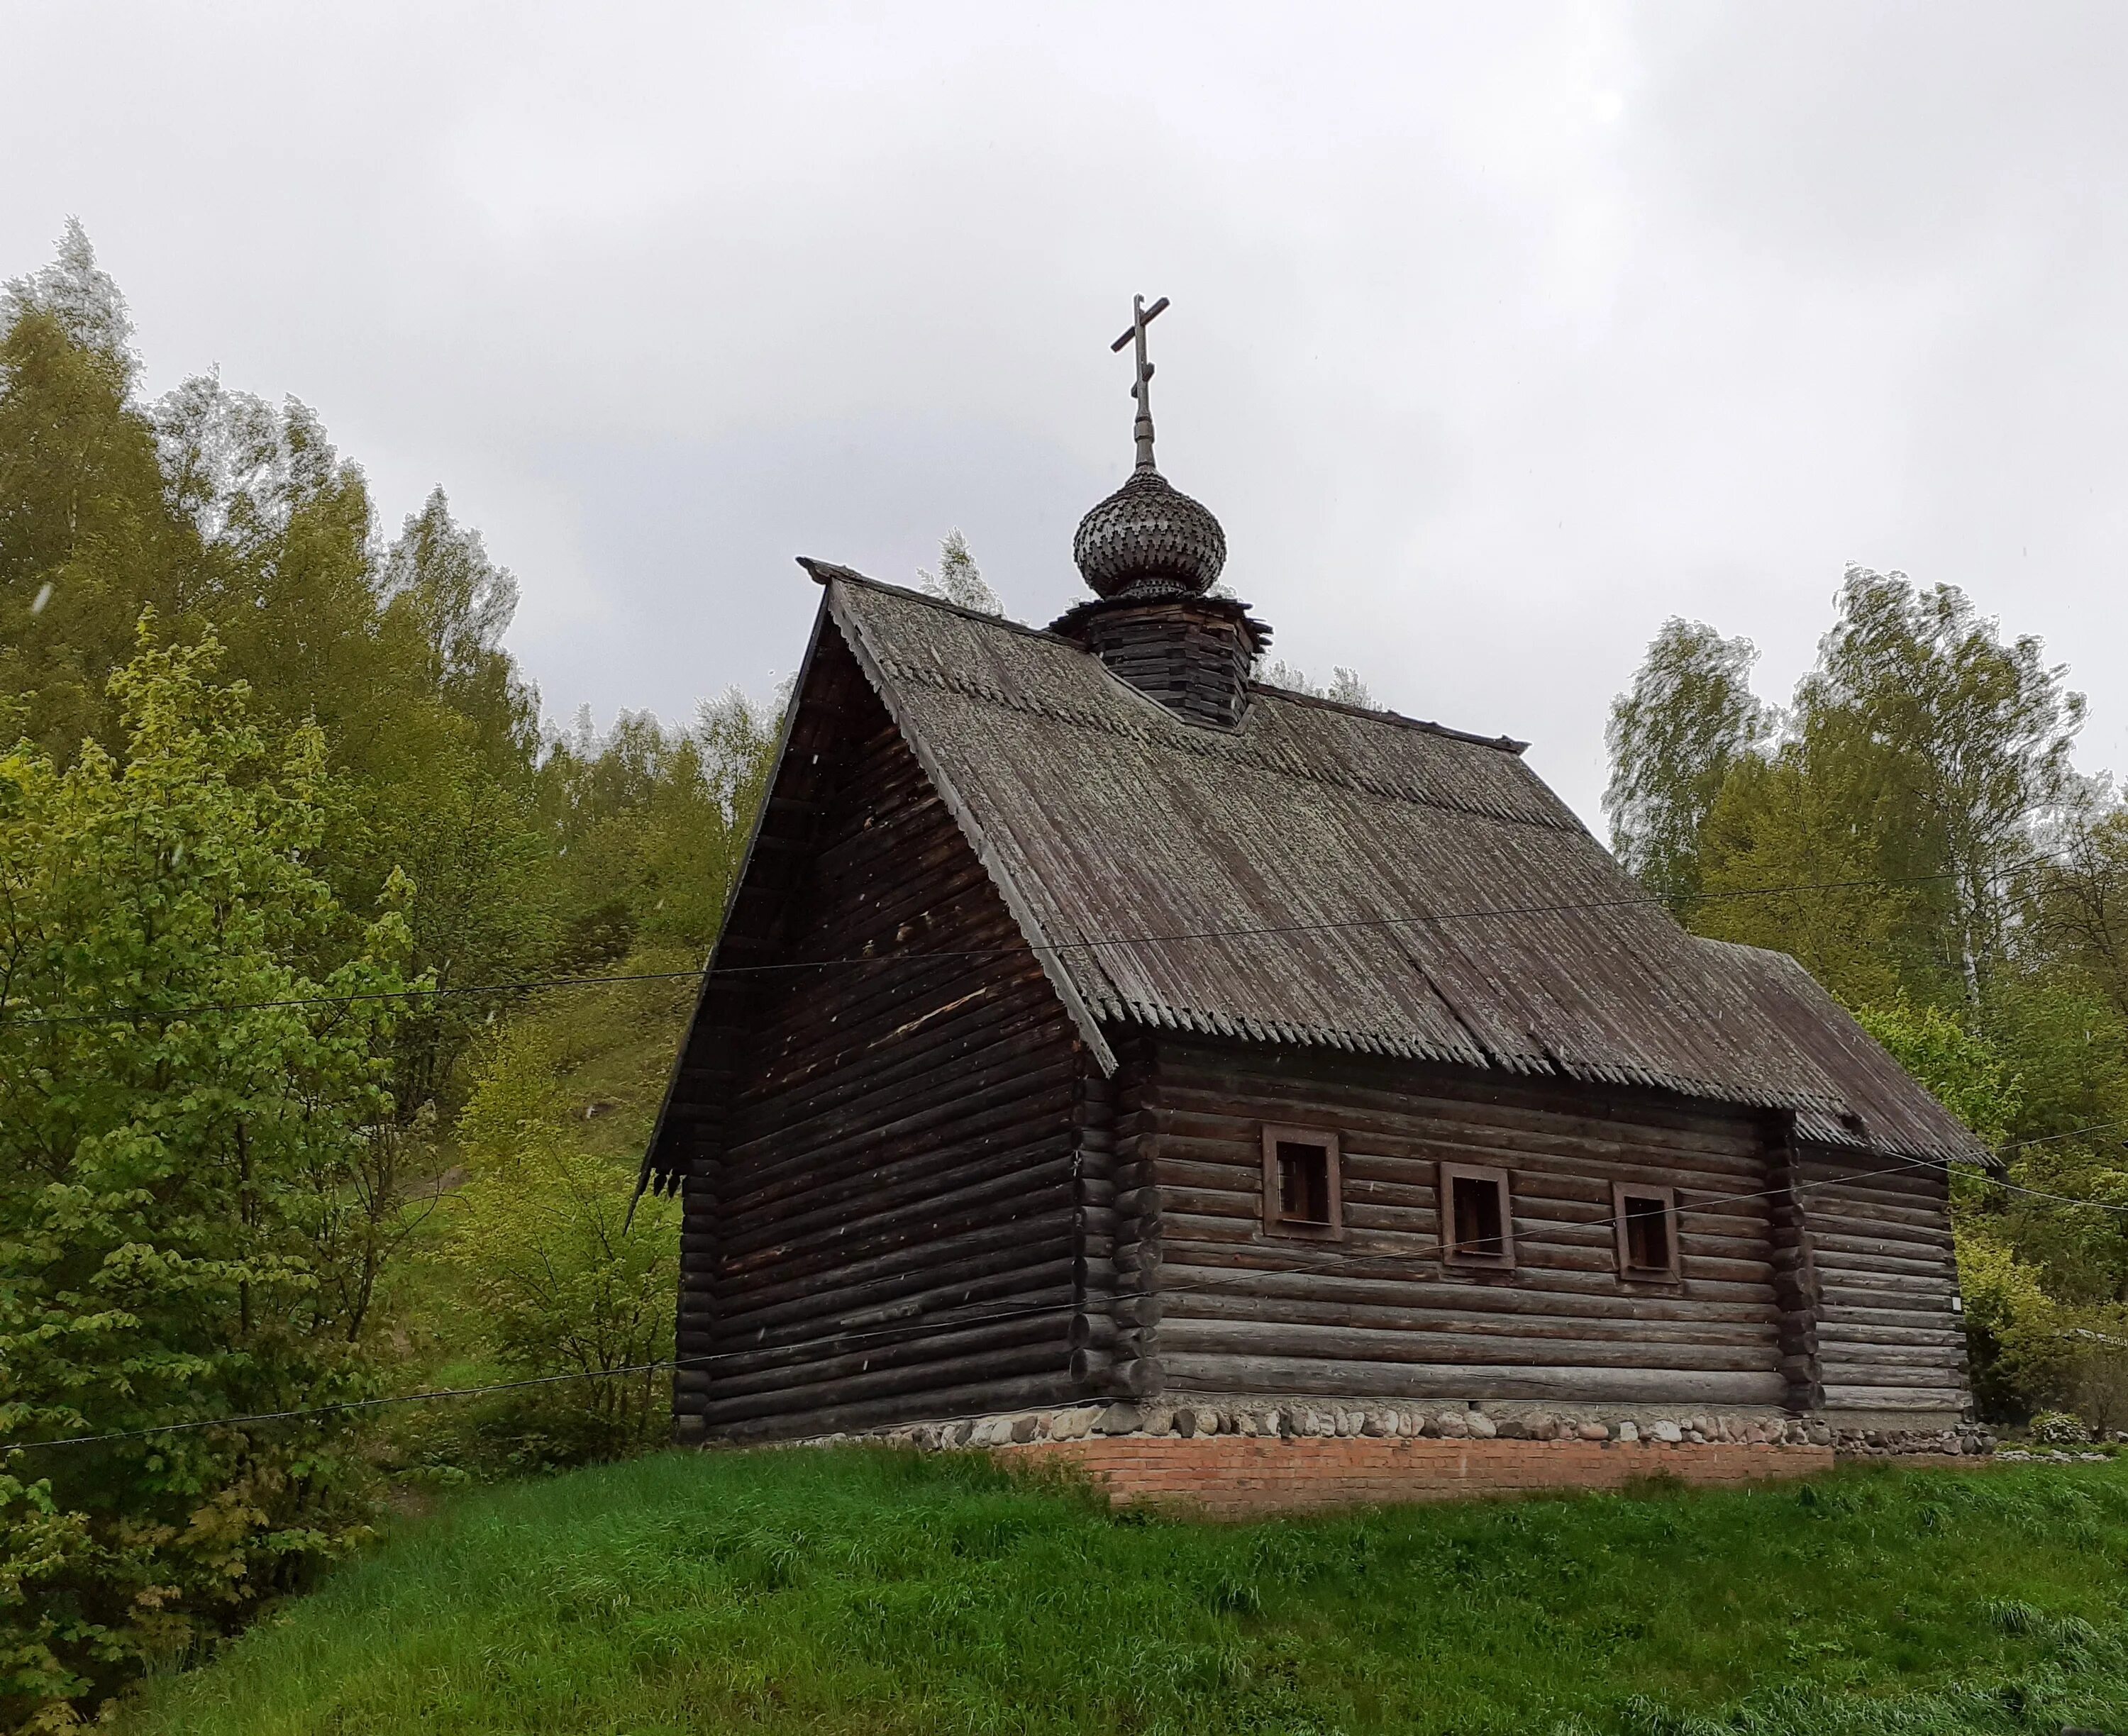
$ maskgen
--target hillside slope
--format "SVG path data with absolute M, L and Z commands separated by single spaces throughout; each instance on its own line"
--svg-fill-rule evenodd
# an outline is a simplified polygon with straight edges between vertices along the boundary
M 121 1726 L 135 1735 L 296 1736 L 296 1733 L 764 1731 L 1275 1732 L 1841 1733 L 2053 1732 L 2070 1723 L 2121 1729 L 2128 1702 L 2128 1463 L 1966 1473 L 1855 1471 L 1802 1488 L 1708 1494 L 1671 1491 L 1222 1527 L 1109 1513 L 1073 1491 L 1018 1482 L 983 1462 L 855 1449 L 660 1457 L 465 1497 L 441 1517 L 415 1524 L 200 1672 L 155 1683 Z

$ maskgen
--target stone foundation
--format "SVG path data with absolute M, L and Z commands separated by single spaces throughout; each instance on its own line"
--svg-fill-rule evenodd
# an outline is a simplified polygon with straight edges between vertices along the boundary
M 924 1450 L 990 1449 L 1025 1463 L 1069 1464 L 1099 1480 L 1115 1502 L 1166 1503 L 1226 1514 L 1473 1497 L 1562 1489 L 1616 1487 L 1636 1479 L 1660 1476 L 1700 1485 L 1798 1477 L 1830 1468 L 1838 1457 L 1895 1457 L 1965 1463 L 1993 1449 L 1985 1431 L 1946 1418 L 1793 1418 L 1776 1411 L 1545 1407 L 1528 1405 L 1399 1404 L 1249 1397 L 1166 1403 L 1108 1403 L 899 1426 L 860 1437 L 827 1436 L 819 1444 L 861 1437 Z

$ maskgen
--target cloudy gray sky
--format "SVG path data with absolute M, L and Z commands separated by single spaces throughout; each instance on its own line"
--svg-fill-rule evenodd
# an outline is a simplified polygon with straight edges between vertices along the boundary
M 2128 239 L 2128 9 L 2022 4 L 996 5 L 106 5 L 0 0 L 0 276 L 36 267 L 76 213 L 132 302 L 151 391 L 215 364 L 232 387 L 307 401 L 368 473 L 388 529 L 439 481 L 524 589 L 512 640 L 556 716 L 647 706 L 673 719 L 732 681 L 759 690 L 796 661 L 815 595 L 790 558 L 805 552 L 905 581 L 957 524 L 1015 616 L 1045 621 L 1074 600 L 1071 527 L 1128 467 L 1127 364 L 1106 349 L 1136 291 L 1174 301 L 1155 331 L 1162 467 L 1224 520 L 1232 586 L 1275 626 L 1279 652 L 1321 675 L 1344 662 L 1407 713 L 1533 739 L 1532 761 L 1595 824 L 1605 709 L 1664 615 L 1695 615 L 1762 646 L 1761 691 L 1785 698 L 1849 560 L 1963 586 L 2010 630 L 2041 633 L 2093 700 L 2085 767 L 2127 766 Z

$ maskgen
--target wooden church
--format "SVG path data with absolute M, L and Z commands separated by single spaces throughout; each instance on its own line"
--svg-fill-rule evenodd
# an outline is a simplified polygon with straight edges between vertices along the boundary
M 1629 877 L 1521 757 L 1524 744 L 1280 690 L 1252 679 L 1269 630 L 1214 586 L 1226 553 L 1219 524 L 1155 468 L 1142 311 L 1136 315 L 1136 472 L 1080 524 L 1073 551 L 1091 595 L 1044 629 L 1011 624 L 810 560 L 821 597 L 769 791 L 646 1160 L 646 1179 L 685 1200 L 675 1427 L 682 1440 L 786 1439 L 1112 1398 L 1206 1395 L 1556 1404 L 1599 1412 L 1690 1405 L 1877 1427 L 1950 1427 L 1970 1413 L 1947 1202 L 1949 1166 L 1985 1160 L 1972 1138 L 1787 956 L 1693 937 Z

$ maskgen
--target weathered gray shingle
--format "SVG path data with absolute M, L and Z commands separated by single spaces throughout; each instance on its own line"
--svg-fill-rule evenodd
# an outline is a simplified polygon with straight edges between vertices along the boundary
M 1797 1110 L 1809 1136 L 1902 1154 L 1968 1160 L 1982 1155 L 1973 1139 L 1786 957 L 1698 940 L 1651 902 L 1521 758 L 1518 746 L 1259 688 L 1235 731 L 1187 724 L 1111 675 L 1098 659 L 1066 641 L 865 580 L 830 579 L 828 608 L 894 716 L 973 832 L 1079 997 L 1098 1020 L 1666 1089 L 1697 1098 Z

